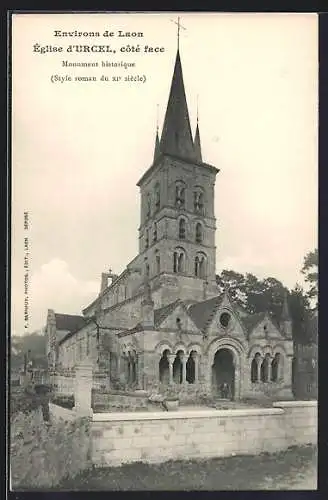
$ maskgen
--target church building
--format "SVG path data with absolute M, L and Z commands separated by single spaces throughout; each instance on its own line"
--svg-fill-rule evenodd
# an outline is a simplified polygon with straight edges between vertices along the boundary
M 291 396 L 293 346 L 292 337 L 292 325 L 286 298 L 280 318 L 274 319 L 267 313 L 251 315 L 231 300 L 228 289 L 221 293 L 216 281 L 216 220 L 214 208 L 215 185 L 219 169 L 203 161 L 198 118 L 194 137 L 192 133 L 184 85 L 180 52 L 178 48 L 161 138 L 157 131 L 152 164 L 145 171 L 138 183 L 141 199 L 138 254 L 118 276 L 110 271 L 102 274 L 99 295 L 77 316 L 57 313 L 49 308 L 46 328 L 49 369 L 51 373 L 66 375 L 74 372 L 75 366 L 87 357 L 92 359 L 94 367 L 94 387 L 142 389 L 151 392 L 176 392 L 182 401 L 206 395 L 220 396 L 221 387 L 228 387 L 229 397 L 235 400 L 267 394 Z

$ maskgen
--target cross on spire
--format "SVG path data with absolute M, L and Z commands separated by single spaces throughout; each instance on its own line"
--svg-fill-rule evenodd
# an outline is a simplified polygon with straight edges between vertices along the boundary
M 172 20 L 171 21 L 178 26 L 177 35 L 177 47 L 179 51 L 179 46 L 180 32 L 180 28 L 184 29 L 185 31 L 186 29 L 185 27 L 181 25 L 180 21 L 180 17 L 178 17 L 178 21 L 177 22 Z

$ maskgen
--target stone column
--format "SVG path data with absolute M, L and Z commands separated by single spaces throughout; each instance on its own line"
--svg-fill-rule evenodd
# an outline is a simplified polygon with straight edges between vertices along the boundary
M 173 364 L 176 356 L 174 354 L 170 354 L 169 356 L 168 354 L 169 370 L 169 384 L 172 384 L 173 382 Z
M 268 358 L 268 362 L 267 381 L 270 382 L 271 382 L 272 366 L 272 360 L 271 356 L 269 357 Z
M 182 364 L 182 379 L 181 383 L 186 383 L 186 369 L 187 357 L 186 355 L 182 355 L 180 358 L 180 360 Z
M 261 365 L 263 360 L 262 357 L 259 356 L 257 359 L 257 382 L 261 382 Z
M 292 364 L 293 356 L 286 356 L 284 366 L 284 379 L 285 385 L 292 387 Z
M 74 390 L 75 404 L 74 409 L 79 416 L 92 416 L 91 400 L 91 396 L 93 377 L 93 368 L 92 361 L 88 358 L 83 361 L 83 362 L 76 366 L 75 377 L 75 386 Z
M 198 383 L 199 381 L 199 357 L 197 352 L 193 352 L 192 354 L 192 358 L 194 362 L 194 383 Z
M 241 383 L 241 363 L 239 358 L 235 357 L 233 362 L 235 370 L 234 392 L 234 399 L 237 400 L 241 399 L 243 397 Z

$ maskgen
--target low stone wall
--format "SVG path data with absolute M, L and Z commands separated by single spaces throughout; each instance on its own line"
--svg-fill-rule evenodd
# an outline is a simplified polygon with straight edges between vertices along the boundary
M 121 391 L 108 391 L 110 392 L 93 391 L 92 398 L 92 407 L 95 412 L 100 411 L 116 412 L 129 411 L 147 411 L 149 406 L 148 399 L 148 394 L 135 392 L 128 393 Z
M 317 444 L 317 401 L 286 401 L 284 402 L 279 402 L 273 403 L 273 408 L 281 408 L 284 410 L 285 422 L 286 438 L 290 446 L 292 445 L 313 444 Z
M 285 403 L 276 403 L 274 408 L 265 408 L 222 410 L 206 410 L 148 413 L 94 414 L 91 431 L 92 447 L 92 463 L 97 466 L 111 466 L 138 461 L 159 463 L 167 460 L 220 457 L 241 454 L 256 454 L 262 452 L 274 452 L 283 450 L 293 445 L 312 444 L 317 442 L 316 402 L 293 402 L 292 406 Z
M 75 374 L 76 373 L 72 372 L 71 373 L 63 374 L 57 374 L 52 377 L 52 383 L 54 392 L 61 394 L 69 395 L 73 395 L 75 391 Z
M 170 384 L 169 386 L 166 384 L 159 384 L 157 389 L 160 394 L 167 395 L 176 395 L 179 399 L 180 405 L 188 405 L 201 404 L 204 402 L 204 398 L 208 397 L 212 397 L 212 395 L 205 384 L 198 383 L 196 384 Z
M 52 403 L 49 403 L 49 407 L 50 417 L 51 418 L 55 420 L 59 420 L 62 419 L 66 421 L 72 421 L 77 418 L 76 412 L 73 410 L 68 409 Z

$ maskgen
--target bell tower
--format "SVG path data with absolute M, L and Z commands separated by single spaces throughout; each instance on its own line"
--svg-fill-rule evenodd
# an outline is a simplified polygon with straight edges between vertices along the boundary
M 158 127 L 156 133 L 153 163 L 138 182 L 141 196 L 141 217 L 139 231 L 139 257 L 144 273 L 148 274 L 150 281 L 159 276 L 169 278 L 166 284 L 175 283 L 181 298 L 196 300 L 204 300 L 204 286 L 212 284 L 212 296 L 218 293 L 215 282 L 216 258 L 216 248 L 215 243 L 216 221 L 214 211 L 214 192 L 216 176 L 219 171 L 216 167 L 203 162 L 198 117 L 194 139 L 192 135 L 184 84 L 179 47 L 176 56 L 170 91 L 161 137 L 159 140 Z

